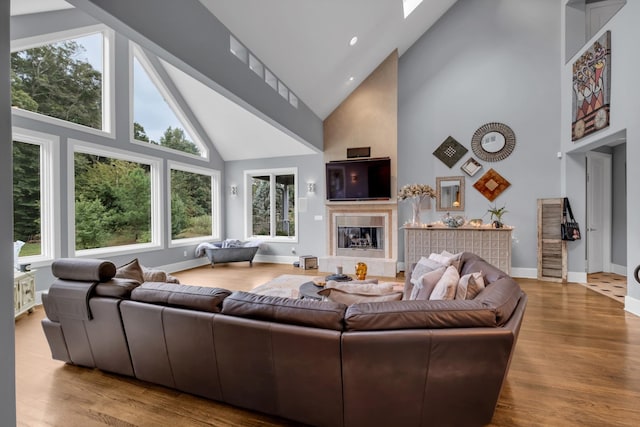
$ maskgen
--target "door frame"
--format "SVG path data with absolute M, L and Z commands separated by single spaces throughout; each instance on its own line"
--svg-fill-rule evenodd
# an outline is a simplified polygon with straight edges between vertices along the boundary
M 585 228 L 587 241 L 586 248 L 586 271 L 590 274 L 591 257 L 589 249 L 591 235 L 590 233 L 589 204 L 593 197 L 596 202 L 609 207 L 609 209 L 604 209 L 602 218 L 603 224 L 602 236 L 603 256 L 602 262 L 603 268 L 603 272 L 611 272 L 611 238 L 612 216 L 611 212 L 612 202 L 612 155 L 607 153 L 593 152 L 586 153 L 586 162 L 587 162 L 585 174 L 586 184 Z M 589 172 L 590 162 L 596 158 L 604 161 L 603 188 L 610 189 L 603 194 L 594 195 L 591 191 Z

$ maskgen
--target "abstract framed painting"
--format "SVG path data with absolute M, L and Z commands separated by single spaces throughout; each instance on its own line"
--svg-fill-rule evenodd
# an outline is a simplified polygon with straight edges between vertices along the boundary
M 611 32 L 607 31 L 586 50 L 573 64 L 572 137 L 572 141 L 576 141 L 592 133 L 609 126 L 611 75 Z

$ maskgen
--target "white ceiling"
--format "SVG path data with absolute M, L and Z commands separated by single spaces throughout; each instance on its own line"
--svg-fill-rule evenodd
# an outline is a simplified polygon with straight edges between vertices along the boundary
M 454 4 L 456 0 L 424 0 L 405 21 L 401 0 L 200 0 L 231 32 L 269 68 L 313 111 L 322 119 L 326 118 L 396 47 L 401 55 Z M 349 40 L 355 35 L 359 38 L 355 47 L 349 47 Z M 354 76 L 354 81 L 349 82 L 349 76 Z
M 323 120 L 395 49 L 401 55 L 454 4 L 456 0 L 425 0 L 405 21 L 401 0 L 199 0 L 228 27 L 231 32 L 308 106 Z M 163 65 L 220 154 L 224 161 L 311 154 L 315 150 L 275 127 L 174 67 L 163 62 Z M 11 14 L 15 15 L 65 9 L 73 6 L 62 0 L 11 0 Z M 349 40 L 355 35 L 359 40 L 354 47 L 349 46 Z

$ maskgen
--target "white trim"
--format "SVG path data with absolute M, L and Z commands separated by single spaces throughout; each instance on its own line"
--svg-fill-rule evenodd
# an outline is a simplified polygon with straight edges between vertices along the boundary
M 35 36 L 11 41 L 11 52 L 16 52 L 36 47 L 44 46 L 63 41 L 71 40 L 96 34 L 102 34 L 103 63 L 101 89 L 102 103 L 102 129 L 98 129 L 57 118 L 15 107 L 12 108 L 13 114 L 35 120 L 108 138 L 115 139 L 114 123 L 115 109 L 115 90 L 113 82 L 115 74 L 114 64 L 115 60 L 114 46 L 115 32 L 102 24 L 95 25 Z
M 627 267 L 625 266 L 620 265 L 612 263 L 611 262 L 611 267 L 610 271 L 615 274 L 622 275 L 626 277 L 627 275 Z
M 61 242 L 59 237 L 61 233 L 60 218 L 60 197 L 55 197 L 60 186 L 60 137 L 23 128 L 13 127 L 12 132 L 12 141 L 34 144 L 40 146 L 40 213 L 41 255 L 21 257 L 21 262 L 36 263 L 51 260 L 61 255 Z
M 221 239 L 221 175 L 220 171 L 167 160 L 167 175 L 166 186 L 167 190 L 166 205 L 167 212 L 169 212 L 166 228 L 167 238 L 169 242 L 169 247 L 183 246 L 206 241 L 217 240 Z M 171 170 L 179 170 L 185 172 L 207 176 L 211 177 L 211 212 L 212 222 L 211 226 L 212 234 L 207 236 L 200 236 L 191 238 L 175 239 L 171 239 L 171 229 L 172 225 L 171 220 Z
M 298 181 L 298 167 L 292 167 L 288 168 L 280 168 L 262 169 L 244 170 L 244 236 L 245 240 L 260 240 L 266 242 L 272 242 L 297 243 L 299 232 L 299 208 Z M 294 236 L 275 236 L 276 227 L 275 223 L 276 219 L 275 210 L 275 185 L 276 175 L 294 174 L 294 180 L 295 207 L 294 214 L 295 227 Z M 252 204 L 252 184 L 250 178 L 259 175 L 266 175 L 270 176 L 270 217 L 271 223 L 269 236 L 260 236 L 252 234 L 251 208 Z
M 537 268 L 524 268 L 512 267 L 511 270 L 511 277 L 516 278 L 538 279 L 537 278 Z
M 585 272 L 573 272 L 569 271 L 567 275 L 567 282 L 570 283 L 583 283 L 583 284 L 587 283 L 587 273 Z
M 594 188 L 588 183 L 592 181 L 589 176 L 590 168 L 590 163 L 596 158 L 603 161 L 603 188 L 609 190 L 597 195 L 598 200 L 596 204 L 607 207 L 612 205 L 612 154 L 596 152 L 586 152 L 587 167 L 586 170 L 587 186 L 586 184 L 587 195 L 586 212 L 587 232 L 586 236 L 587 240 L 587 265 L 588 267 L 592 258 L 589 253 L 590 239 L 589 227 L 591 227 L 591 222 L 589 216 L 589 197 L 595 197 L 588 193 Z M 608 272 L 611 271 L 611 227 L 612 221 L 610 209 L 603 209 L 602 222 L 602 271 Z M 590 273 L 591 268 L 587 268 Z
M 206 257 L 203 258 L 190 259 L 186 261 L 182 261 L 174 263 L 157 266 L 153 266 L 153 268 L 163 270 L 169 273 L 173 273 L 178 272 L 185 270 L 199 267 L 211 264 Z
M 68 139 L 67 171 L 68 193 L 68 236 L 69 256 L 74 257 L 125 254 L 158 249 L 164 246 L 164 236 L 162 224 L 163 217 L 162 212 L 164 189 L 161 178 L 162 172 L 162 159 L 141 154 L 73 139 Z M 151 242 L 148 243 L 101 248 L 75 250 L 75 162 L 74 156 L 75 152 L 100 156 L 149 165 L 150 169 Z
M 277 264 L 289 264 L 293 265 L 294 262 L 299 261 L 299 257 L 291 256 L 266 255 L 256 254 L 254 258 L 254 262 L 272 263 Z
M 129 44 L 129 69 L 130 74 L 129 78 L 130 84 L 129 108 L 130 114 L 129 126 L 130 132 L 130 141 L 151 146 L 154 148 L 167 150 L 172 153 L 180 153 L 195 159 L 205 160 L 209 160 L 210 154 L 209 149 L 182 110 L 163 81 L 149 62 L 148 58 L 141 48 L 130 41 Z M 133 127 L 134 123 L 134 59 L 137 59 L 149 79 L 163 98 L 186 132 L 201 152 L 200 156 L 195 155 L 178 150 L 142 141 L 135 140 Z
M 625 298 L 625 305 L 624 309 L 628 312 L 637 316 L 640 316 L 640 300 L 635 298 L 628 295 Z

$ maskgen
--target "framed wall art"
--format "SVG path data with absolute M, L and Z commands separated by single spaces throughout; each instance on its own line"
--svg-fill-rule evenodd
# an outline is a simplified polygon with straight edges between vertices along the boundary
M 492 162 L 503 160 L 514 151 L 516 139 L 513 130 L 507 125 L 502 123 L 492 122 L 483 125 L 477 129 L 472 137 L 471 144 L 472 149 L 475 155 L 482 160 Z
M 450 168 L 451 168 L 467 153 L 468 149 L 463 146 L 456 140 L 450 136 L 433 152 L 434 157 L 435 156 L 444 163 Z
M 467 174 L 469 176 L 473 176 L 479 171 L 482 169 L 482 165 L 477 161 L 473 158 L 471 157 L 461 166 L 461 170 Z
M 473 186 L 486 198 L 490 201 L 494 200 L 505 190 L 512 184 L 493 169 L 489 169 Z
M 609 126 L 611 74 L 611 32 L 607 31 L 586 50 L 573 64 L 573 90 L 572 113 L 572 141 L 576 141 L 594 132 Z

